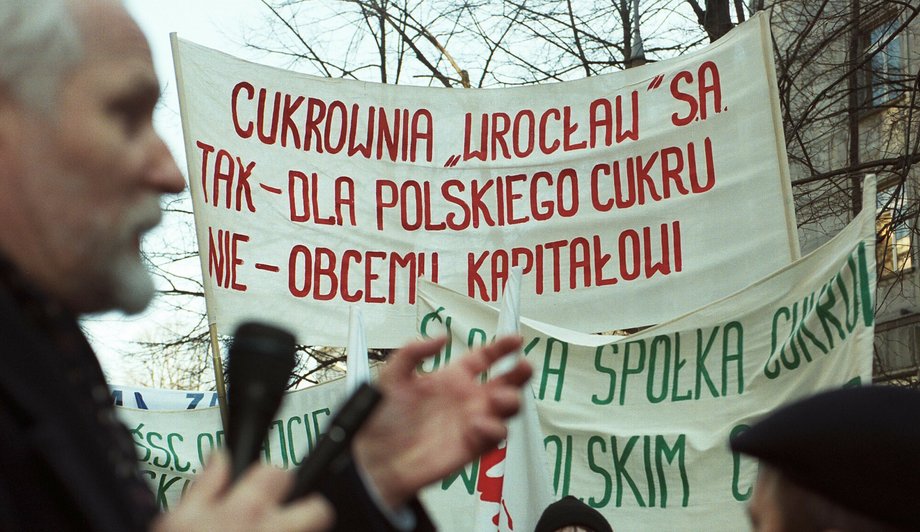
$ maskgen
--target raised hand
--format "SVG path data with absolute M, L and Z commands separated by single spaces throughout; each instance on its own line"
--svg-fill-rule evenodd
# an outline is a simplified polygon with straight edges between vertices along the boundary
M 438 352 L 445 343 L 444 339 L 412 343 L 392 355 L 380 374 L 379 382 L 384 398 L 377 411 L 355 440 L 354 453 L 357 463 L 371 478 L 386 504 L 394 508 L 408 501 L 423 487 L 451 473 L 503 439 L 507 433 L 505 420 L 516 413 L 520 406 L 520 391 L 531 375 L 530 366 L 521 359 L 509 371 L 485 383 L 481 382 L 480 375 L 502 357 L 518 350 L 522 344 L 519 337 L 504 337 L 489 345 L 472 351 L 448 366 L 431 374 L 420 374 L 415 370 L 420 362 Z

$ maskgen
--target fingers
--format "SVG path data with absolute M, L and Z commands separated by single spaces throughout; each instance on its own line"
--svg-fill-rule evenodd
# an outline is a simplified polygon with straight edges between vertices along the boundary
M 528 381 L 532 374 L 532 368 L 526 360 L 520 359 L 510 370 L 491 380 L 489 385 L 496 386 L 510 386 L 518 388 Z
M 335 518 L 335 513 L 331 504 L 325 499 L 317 495 L 313 495 L 289 505 L 274 514 L 262 524 L 261 529 L 267 531 L 317 532 L 329 529 L 333 525 Z
M 494 446 L 507 437 L 507 427 L 502 420 L 492 417 L 478 417 L 471 420 L 473 441 L 473 451 L 475 455 L 481 454 L 483 452 Z
M 410 343 L 391 356 L 382 376 L 383 380 L 411 378 L 415 373 L 416 367 L 423 361 L 439 352 L 447 342 L 447 337 L 442 337 Z M 520 349 L 522 342 L 522 338 L 518 336 L 505 336 L 486 346 L 472 351 L 466 356 L 462 358 L 461 363 L 465 372 L 475 375 L 485 371 L 497 360 Z M 502 376 L 503 381 L 518 386 L 529 378 L 530 374 L 529 366 L 521 367 L 520 363 L 511 370 L 511 375 L 507 377 Z
M 184 498 L 185 504 L 206 504 L 215 499 L 224 491 L 230 480 L 230 461 L 225 451 L 216 450 L 210 454 L 207 465 L 195 481 Z
M 238 481 L 230 485 L 230 463 L 225 451 L 217 451 L 212 456 L 207 467 L 201 474 L 198 481 L 174 510 L 162 515 L 154 524 L 153 529 L 157 532 L 166 532 L 192 530 L 218 530 L 224 532 L 275 531 L 288 532 L 317 532 L 328 529 L 334 521 L 334 512 L 330 504 L 319 496 L 300 500 L 290 505 L 282 505 L 282 500 L 289 490 L 294 477 L 290 473 L 260 463 L 250 467 Z
M 490 412 L 501 419 L 507 418 L 512 416 L 518 412 L 522 403 L 519 389 L 508 387 L 501 388 L 496 388 L 491 390 L 488 398 Z
M 269 508 L 277 505 L 289 491 L 293 480 L 293 475 L 277 468 L 262 464 L 255 464 L 249 468 L 233 486 L 227 497 L 227 504 L 244 508 L 250 508 L 250 512 L 257 513 L 265 508 Z
M 442 337 L 427 340 L 412 342 L 405 346 L 390 357 L 384 370 L 384 374 L 387 378 L 402 379 L 411 377 L 414 375 L 416 367 L 425 359 L 434 355 L 447 343 L 447 337 Z
M 518 350 L 522 344 L 522 338 L 518 336 L 507 336 L 498 338 L 494 343 L 472 351 L 461 359 L 464 370 L 474 375 L 482 372 L 489 368 L 495 361 L 502 357 Z

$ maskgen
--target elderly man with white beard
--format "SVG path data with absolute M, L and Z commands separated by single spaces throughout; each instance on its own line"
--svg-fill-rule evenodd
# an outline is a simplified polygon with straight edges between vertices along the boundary
M 524 362 L 499 378 L 482 385 L 478 377 L 493 361 L 521 347 L 519 338 L 503 338 L 437 373 L 418 376 L 415 365 L 443 347 L 438 341 L 411 344 L 394 355 L 379 377 L 384 399 L 352 446 L 354 467 L 336 474 L 321 490 L 332 503 L 318 496 L 283 504 L 293 475 L 264 465 L 253 466 L 237 483 L 231 483 L 227 458 L 219 451 L 178 507 L 161 516 L 139 469 L 135 447 L 125 428 L 117 422 L 102 371 L 76 320 L 80 314 L 118 308 L 131 314 L 147 307 L 155 288 L 139 256 L 142 235 L 159 222 L 159 197 L 184 190 L 185 182 L 151 120 L 160 93 L 146 40 L 118 0 L 0 0 L 0 347 L 0 530 L 323 530 L 335 523 L 339 529 L 391 530 L 432 528 L 415 497 L 418 490 L 467 462 L 506 436 L 505 419 L 518 411 L 520 389 L 531 373 Z

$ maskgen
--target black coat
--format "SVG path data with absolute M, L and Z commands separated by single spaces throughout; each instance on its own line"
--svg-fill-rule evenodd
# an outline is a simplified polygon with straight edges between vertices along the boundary
M 25 304 L 19 289 L 15 298 L 6 283 L 0 282 L 0 531 L 31 530 L 86 530 L 120 532 L 148 529 L 157 512 L 152 494 L 140 476 L 136 457 L 129 456 L 130 472 L 124 471 L 124 461 L 112 457 L 120 450 L 135 453 L 133 442 L 124 426 L 103 420 L 115 417 L 110 398 L 105 406 L 89 396 L 105 383 L 101 368 L 72 317 L 54 318 L 54 329 L 72 330 L 67 349 L 71 362 L 77 352 L 84 370 L 80 385 L 74 385 L 71 373 L 61 365 L 62 351 L 59 341 L 49 339 L 45 322 L 34 320 L 34 312 L 23 310 L 32 303 L 27 299 Z M 322 490 L 337 509 L 336 531 L 388 531 L 392 530 L 367 493 L 353 467 L 346 467 L 327 481 Z M 416 500 L 411 506 L 418 523 L 417 530 L 433 530 L 433 526 Z
M 99 436 L 103 428 L 99 413 L 86 408 L 89 391 L 68 384 L 68 372 L 62 365 L 61 349 L 34 318 L 35 313 L 24 310 L 21 295 L 16 300 L 6 285 L 0 285 L 0 530 L 79 530 L 126 531 L 146 529 L 156 511 L 151 494 L 125 488 L 126 480 L 116 472 L 109 454 L 114 448 L 134 447 L 126 430 L 121 429 L 119 445 L 105 446 L 99 444 L 112 436 Z M 104 385 L 103 375 L 89 347 L 77 329 L 73 329 L 78 343 L 70 347 L 86 356 L 88 377 Z M 71 323 L 62 326 L 75 328 L 77 323 L 70 317 Z M 28 302 L 41 305 L 41 299 Z M 109 415 L 114 415 L 114 408 L 109 408 Z

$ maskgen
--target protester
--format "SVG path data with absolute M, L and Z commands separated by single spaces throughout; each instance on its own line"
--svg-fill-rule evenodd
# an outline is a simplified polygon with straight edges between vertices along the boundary
M 760 470 L 748 508 L 754 530 L 758 532 L 802 532 L 806 531 L 877 532 L 920 530 L 920 392 L 903 388 L 872 386 L 836 390 L 817 395 L 778 410 L 731 441 L 733 451 L 756 457 L 760 462 Z
M 318 497 L 282 506 L 291 474 L 259 464 L 230 486 L 227 458 L 219 453 L 176 509 L 158 517 L 154 497 L 141 474 L 133 440 L 116 419 L 102 371 L 76 320 L 77 315 L 115 308 L 134 313 L 146 307 L 155 289 L 138 253 L 141 236 L 160 221 L 159 196 L 184 190 L 184 182 L 166 147 L 152 127 L 152 114 L 160 92 L 147 44 L 139 29 L 117 0 L 3 0 L 0 7 L 0 313 L 0 530 L 322 530 L 334 519 L 329 504 Z M 394 355 L 379 379 L 385 399 L 353 445 L 355 467 L 344 468 L 323 489 L 337 507 L 339 529 L 381 530 L 432 526 L 413 496 L 423 486 L 457 468 L 505 436 L 504 420 L 519 408 L 518 391 L 531 372 L 523 362 L 498 379 L 483 385 L 477 376 L 501 356 L 520 348 L 520 339 L 506 338 L 473 353 L 442 371 L 420 377 L 414 370 L 418 362 L 442 348 L 438 341 L 412 344 Z
M 592 508 L 574 496 L 569 495 L 547 506 L 536 525 L 534 532 L 613 532 L 611 525 L 596 509 Z

